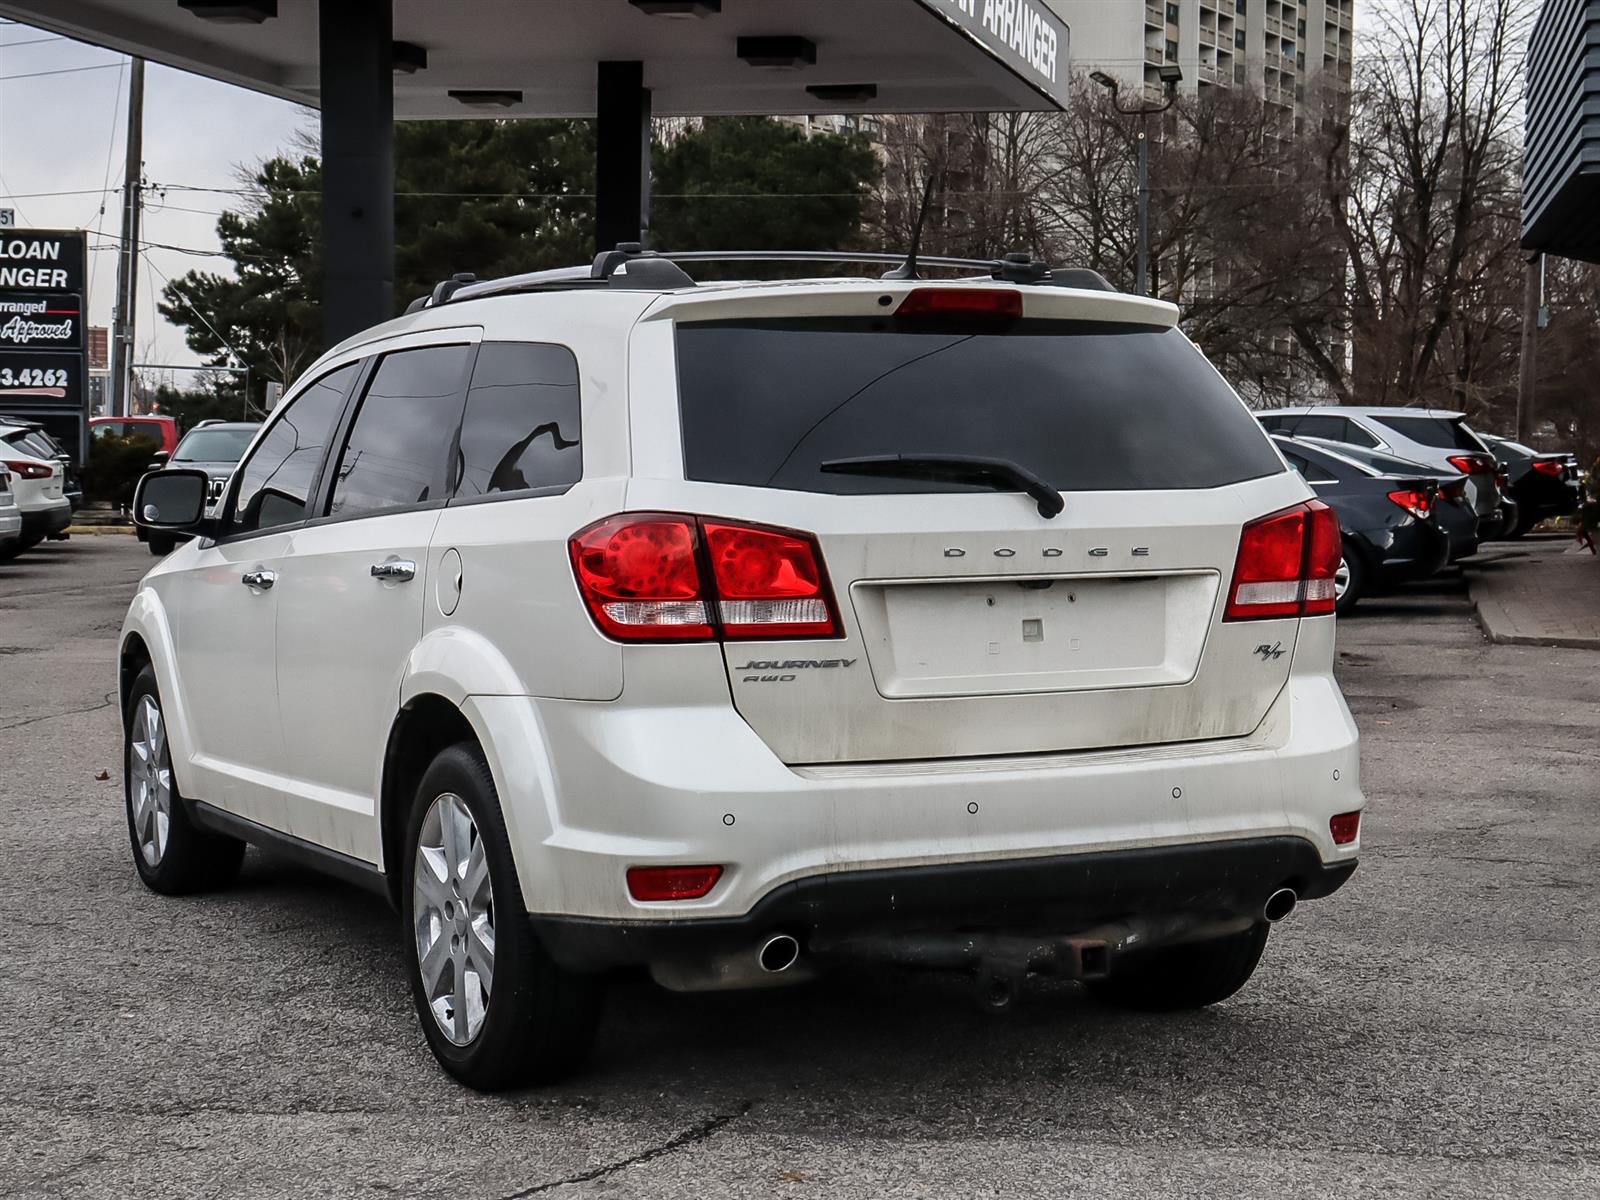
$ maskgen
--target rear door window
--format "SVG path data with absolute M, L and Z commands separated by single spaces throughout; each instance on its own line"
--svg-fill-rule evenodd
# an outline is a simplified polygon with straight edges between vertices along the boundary
M 577 361 L 569 349 L 553 344 L 487 342 L 480 346 L 467 396 L 454 471 L 454 497 L 459 500 L 532 491 L 563 491 L 581 479 L 580 402 Z
M 1282 472 L 1282 465 L 1260 425 L 1195 348 L 1176 329 L 1132 324 L 1071 321 L 1018 321 L 999 331 L 992 325 L 918 327 L 886 317 L 683 323 L 676 330 L 686 478 L 695 480 L 838 494 L 982 491 L 965 482 L 833 474 L 821 469 L 830 460 L 883 455 L 962 455 L 1006 459 L 1064 491 L 1209 488 Z
M 391 510 L 442 500 L 449 432 L 460 419 L 462 389 L 472 349 L 467 344 L 403 350 L 387 354 L 380 362 L 361 401 L 338 461 L 328 515 L 347 516 Z
M 1426 416 L 1384 416 L 1373 416 L 1374 421 L 1421 444 L 1436 448 L 1483 452 L 1484 448 L 1461 420 Z

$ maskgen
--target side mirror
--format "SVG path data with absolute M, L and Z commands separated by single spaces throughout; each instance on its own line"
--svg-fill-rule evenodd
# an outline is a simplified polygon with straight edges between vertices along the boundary
M 170 457 L 169 452 L 163 451 L 157 451 L 152 456 L 149 468 L 148 469 L 152 471 L 159 470 L 166 466 Z
M 159 471 L 143 476 L 136 487 L 133 504 L 133 513 L 136 524 L 148 529 L 171 531 L 192 531 L 203 522 L 208 482 L 206 471 L 174 469 Z

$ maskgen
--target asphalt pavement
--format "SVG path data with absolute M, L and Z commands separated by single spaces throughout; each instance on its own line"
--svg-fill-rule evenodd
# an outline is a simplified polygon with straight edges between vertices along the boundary
M 1340 626 L 1340 675 L 1363 732 L 1363 778 L 1369 799 L 1362 866 L 1345 890 L 1278 925 L 1254 982 L 1234 1000 L 1198 1014 L 1144 1017 L 1102 1008 L 1072 984 L 1042 990 L 999 1019 L 980 1012 L 960 980 L 885 971 L 768 993 L 685 998 L 632 979 L 615 988 L 588 1071 L 564 1086 L 489 1098 L 460 1089 L 432 1064 L 405 989 L 397 918 L 377 899 L 252 851 L 236 888 L 178 901 L 149 894 L 136 882 L 124 823 L 113 660 L 121 614 L 150 556 L 130 538 L 100 535 L 48 546 L 0 569 L 0 901 L 6 949 L 0 984 L 0 1197 L 137 1197 L 918 1196 L 1600 1196 L 1600 945 L 1600 652 L 1487 643 L 1456 579 L 1364 605 Z

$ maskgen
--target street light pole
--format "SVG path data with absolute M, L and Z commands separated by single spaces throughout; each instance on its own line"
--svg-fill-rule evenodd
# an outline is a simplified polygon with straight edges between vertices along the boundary
M 1139 130 L 1137 134 L 1138 148 L 1138 249 L 1136 290 L 1139 295 L 1149 296 L 1148 276 L 1149 218 L 1148 147 L 1146 117 L 1141 113 Z
M 1139 126 L 1136 136 L 1138 155 L 1138 191 L 1137 195 L 1138 225 L 1136 293 L 1149 296 L 1149 235 L 1148 116 L 1166 111 L 1174 103 L 1176 86 L 1182 79 L 1181 69 L 1176 64 L 1168 63 L 1159 68 L 1158 73 L 1164 88 L 1164 100 L 1158 105 L 1143 103 L 1133 107 L 1125 107 L 1119 102 L 1120 82 L 1102 71 L 1092 71 L 1090 79 L 1111 91 L 1113 108 L 1120 114 L 1139 117 Z

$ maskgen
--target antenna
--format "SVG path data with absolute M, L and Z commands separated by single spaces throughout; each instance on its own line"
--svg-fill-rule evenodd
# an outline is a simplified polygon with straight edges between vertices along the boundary
M 923 194 L 914 226 L 907 256 L 903 263 L 883 275 L 882 279 L 918 279 L 917 263 L 923 226 L 929 207 L 937 173 L 930 169 L 924 188 Z

